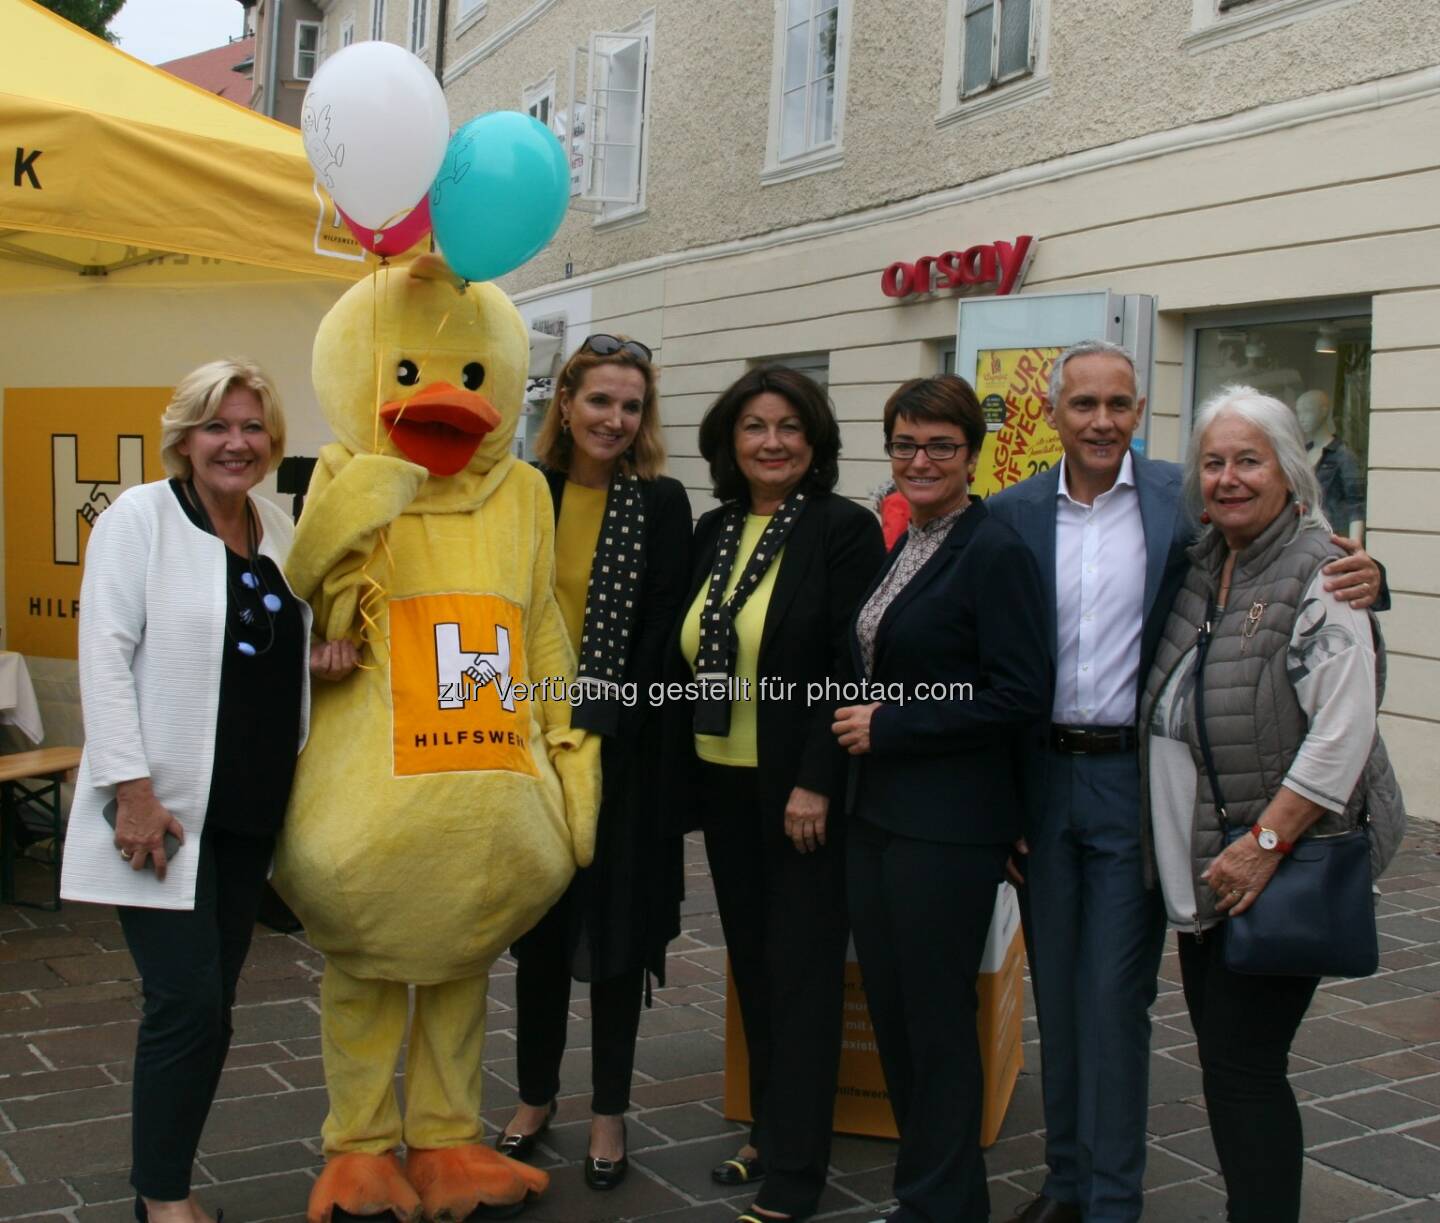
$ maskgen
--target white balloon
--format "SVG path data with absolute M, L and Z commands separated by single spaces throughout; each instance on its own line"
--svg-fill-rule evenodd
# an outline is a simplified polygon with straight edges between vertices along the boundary
M 404 48 L 384 41 L 368 41 L 350 45 L 325 61 L 310 83 L 303 102 L 301 127 L 305 150 L 320 182 L 327 188 L 337 205 L 356 222 L 371 229 L 383 227 L 398 214 L 412 209 L 427 192 L 442 163 L 449 138 L 449 116 L 443 93 L 430 68 Z

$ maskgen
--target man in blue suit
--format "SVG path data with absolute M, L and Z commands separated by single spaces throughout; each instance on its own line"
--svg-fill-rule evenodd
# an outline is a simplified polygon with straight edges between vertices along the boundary
M 1144 410 L 1129 352 L 1105 341 L 1086 341 L 1063 352 L 1053 366 L 1046 415 L 1065 448 L 1062 463 L 989 499 L 987 508 L 1019 533 L 1036 556 L 1046 594 L 1047 631 L 1056 678 L 1052 719 L 1027 742 L 1026 867 L 1027 932 L 1040 1028 L 1048 1176 L 1038 1197 L 1019 1211 L 1011 1223 L 1128 1223 L 1141 1217 L 1148 1091 L 1150 1016 L 1165 935 L 1164 907 L 1158 888 L 1147 885 L 1140 821 L 1140 785 L 1135 732 L 1138 694 L 1188 561 L 1184 553 L 1196 530 L 1181 502 L 1181 467 L 1132 454 L 1130 443 Z M 1331 585 L 1362 606 L 1375 600 L 1383 576 L 1368 556 L 1350 544 L 1354 554 L 1331 563 Z

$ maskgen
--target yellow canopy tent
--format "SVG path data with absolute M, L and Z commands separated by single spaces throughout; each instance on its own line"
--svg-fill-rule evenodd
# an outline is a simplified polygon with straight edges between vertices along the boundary
M 312 455 L 329 436 L 309 386 L 309 348 L 318 321 L 348 284 L 373 266 L 316 186 L 298 132 L 146 65 L 26 0 L 0 0 L 0 410 L 3 414 L 3 645 L 26 656 L 50 744 L 81 742 L 74 658 L 79 582 L 91 522 L 127 486 L 161 477 L 158 419 L 173 386 L 189 369 L 218 357 L 241 354 L 259 361 L 278 385 L 289 422 L 288 452 Z
M 28 0 L 0 0 L 0 290 L 17 281 L 16 264 L 95 276 L 145 262 L 159 252 L 172 252 L 351 281 L 365 271 L 365 255 L 316 186 L 297 130 L 256 114 L 134 59 Z

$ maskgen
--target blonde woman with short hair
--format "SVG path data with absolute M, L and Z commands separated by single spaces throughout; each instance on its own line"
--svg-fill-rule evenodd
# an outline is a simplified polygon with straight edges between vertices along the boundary
M 144 1003 L 133 1076 L 132 1173 L 137 1221 L 208 1223 L 209 1217 L 190 1190 L 191 1166 L 231 1039 L 231 1008 L 307 723 L 310 673 L 340 679 L 355 665 L 349 642 L 310 646 L 310 612 L 282 576 L 293 527 L 285 512 L 251 493 L 278 461 L 284 445 L 284 418 L 271 381 L 253 362 L 235 360 L 206 363 L 181 381 L 162 417 L 164 479 L 128 489 L 96 521 L 86 554 L 79 627 L 79 669 L 86 740 L 66 840 L 61 893 L 68 899 L 114 904 L 142 981 Z

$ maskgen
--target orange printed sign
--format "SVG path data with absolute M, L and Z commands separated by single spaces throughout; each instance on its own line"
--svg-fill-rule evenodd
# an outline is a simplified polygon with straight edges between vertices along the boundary
M 83 561 L 91 529 L 98 517 L 126 489 L 163 475 L 159 457 L 160 417 L 170 397 L 170 388 L 7 388 L 4 392 L 4 461 L 6 640 L 8 647 L 25 654 L 74 659 L 77 652 L 77 622 Z
M 539 776 L 529 744 L 531 687 L 527 680 L 522 608 L 497 595 L 454 593 L 391 599 L 390 615 L 394 766 L 397 777 L 461 771 L 502 770 Z
M 1035 348 L 981 350 L 977 355 L 974 386 L 987 420 L 988 438 L 980 457 L 972 490 L 982 496 L 991 495 L 1049 468 L 1059 461 L 1063 451 L 1059 437 L 1046 421 L 1042 409 L 1053 360 L 1063 350 L 1059 347 L 1039 347 Z

